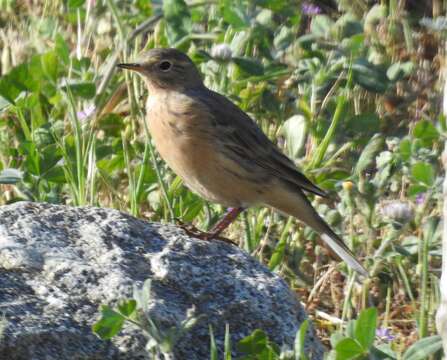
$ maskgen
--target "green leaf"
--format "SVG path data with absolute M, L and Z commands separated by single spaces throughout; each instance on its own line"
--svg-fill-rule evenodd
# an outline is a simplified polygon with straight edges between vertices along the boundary
M 438 335 L 425 338 L 419 340 L 408 348 L 404 354 L 402 360 L 423 360 L 427 359 L 431 355 L 442 349 L 442 338 Z
M 128 300 L 126 300 L 119 303 L 118 305 L 118 309 L 121 314 L 127 317 L 129 317 L 133 314 L 135 310 L 137 305 L 136 300 L 132 299 Z
M 338 343 L 345 338 L 345 337 L 342 332 L 343 331 L 335 331 L 335 332 L 331 334 L 330 339 L 330 343 L 332 348 L 335 348 Z
M 364 353 L 361 345 L 355 340 L 351 338 L 345 338 L 340 341 L 337 344 L 335 348 L 336 352 L 336 359 L 339 360 L 346 360 L 353 359 L 358 356 Z
M 69 0 L 68 2 L 68 6 L 70 9 L 74 9 L 82 6 L 85 2 L 85 0 Z
M 315 36 L 323 37 L 325 38 L 329 36 L 331 30 L 334 26 L 334 22 L 326 15 L 317 15 L 313 17 L 310 28 L 312 34 L 317 35 Z
M 123 119 L 123 117 L 116 114 L 110 113 L 101 117 L 101 130 L 105 132 L 106 136 L 110 136 L 111 138 L 120 137 L 121 131 L 125 130 L 125 125 Z M 90 110 L 90 108 L 86 109 Z
M 55 52 L 51 51 L 41 56 L 41 65 L 43 73 L 45 74 L 47 78 L 54 82 L 58 81 L 57 80 L 58 68 L 58 60 L 57 56 Z
M 140 15 L 143 15 L 143 13 L 145 17 L 148 17 L 152 15 L 153 13 L 153 5 L 151 0 L 137 0 L 136 3 L 136 5 L 139 11 L 140 11 Z
M 337 19 L 335 26 L 337 30 L 340 39 L 350 38 L 351 37 L 363 33 L 363 26 L 361 22 L 357 20 L 357 18 L 351 13 L 346 13 Z
M 211 324 L 209 325 L 210 341 L 210 360 L 218 360 L 218 352 L 217 348 L 213 331 Z
M 69 62 L 70 50 L 66 42 L 60 33 L 56 35 L 55 46 L 55 51 L 58 57 L 65 65 L 69 65 Z
M 328 190 L 336 190 L 336 185 L 341 183 L 341 181 L 347 180 L 351 176 L 351 172 L 345 171 L 345 170 L 332 167 L 326 167 L 320 171 L 315 177 L 315 182 L 322 188 Z
M 357 115 L 353 116 L 350 120 L 350 125 L 351 123 L 355 131 L 366 133 L 371 133 L 371 132 L 375 133 L 379 131 L 379 123 L 380 119 L 376 113 L 364 113 Z
M 258 354 L 264 350 L 267 344 L 268 340 L 267 336 L 264 331 L 259 329 L 255 329 L 251 334 L 244 338 L 239 341 L 237 345 L 237 350 L 245 354 L 254 355 Z
M 193 49 L 189 54 L 194 63 L 198 64 L 206 62 L 214 58 L 207 52 L 203 50 L 197 49 Z
M 272 10 L 276 12 L 287 10 L 288 6 L 290 6 L 290 2 L 287 0 L 257 0 L 256 4 L 261 7 L 267 8 Z
M 432 186 L 434 182 L 435 177 L 435 173 L 432 165 L 424 162 L 418 162 L 412 166 L 411 173 L 413 178 L 417 181 L 427 186 Z
M 287 236 L 284 236 L 277 245 L 270 259 L 268 266 L 271 271 L 273 271 L 281 262 L 284 256 L 285 249 L 287 244 Z
M 95 83 L 91 82 L 82 82 L 72 81 L 72 82 L 63 86 L 62 85 L 62 90 L 67 91 L 67 87 L 75 97 L 80 97 L 86 99 L 91 99 L 95 96 L 96 92 L 96 87 Z
M 111 157 L 104 158 L 98 161 L 97 165 L 98 169 L 102 170 L 107 173 L 111 173 L 118 170 L 123 168 L 124 166 L 124 157 L 122 153 L 118 153 L 116 154 L 112 154 Z
M 370 352 L 374 360 L 394 360 L 398 359 L 396 354 L 391 348 L 390 344 L 379 344 L 381 345 L 373 346 L 370 351 Z
M 309 323 L 308 319 L 306 319 L 301 325 L 295 337 L 294 349 L 295 353 L 295 360 L 307 360 L 307 357 L 305 353 L 305 340 Z
M 283 50 L 287 48 L 294 40 L 295 39 L 295 35 L 293 31 L 288 27 L 286 26 L 282 26 L 279 31 L 276 35 L 273 41 L 274 47 L 278 50 Z
M 389 83 L 388 79 L 384 70 L 379 66 L 377 66 L 369 62 L 365 59 L 358 59 L 352 66 L 353 80 L 362 87 L 369 91 L 377 93 L 383 93 L 387 90 Z
M 62 184 L 67 182 L 67 181 L 64 170 L 62 166 L 55 166 L 43 173 L 43 178 L 50 182 Z
M 242 57 L 233 57 L 232 60 L 242 71 L 249 75 L 263 75 L 264 71 L 263 65 L 254 59 Z
M 377 24 L 385 18 L 386 18 L 388 14 L 387 10 L 387 6 L 377 4 L 372 6 L 366 15 L 365 20 L 364 29 L 365 27 L 365 32 L 370 29 L 373 30 Z
M 410 185 L 407 191 L 408 196 L 413 197 L 414 197 L 419 194 L 427 191 L 428 190 L 427 186 L 423 185 L 411 184 L 413 185 Z
M 372 345 L 374 341 L 377 323 L 377 308 L 369 308 L 362 311 L 357 319 L 355 323 L 355 328 L 354 332 L 356 340 L 359 342 L 365 351 L 369 349 Z
M 393 81 L 397 81 L 409 76 L 412 72 L 414 67 L 413 63 L 411 61 L 402 63 L 399 62 L 394 64 L 389 67 L 387 71 L 387 76 L 389 80 Z
M 191 17 L 190 13 L 185 1 L 181 0 L 163 0 L 163 8 L 164 18 L 166 22 L 166 32 L 169 44 L 169 45 L 173 45 L 178 42 L 182 39 L 190 34 L 192 26 Z
M 435 127 L 431 122 L 426 120 L 423 120 L 418 122 L 415 126 L 413 130 L 413 136 L 418 139 L 422 140 L 423 145 L 426 147 L 430 147 L 432 146 L 434 141 L 438 140 L 440 135 L 438 131 Z
M 53 143 L 44 147 L 39 149 L 40 161 L 41 172 L 43 173 L 47 171 L 51 168 L 55 166 L 61 159 L 62 158 L 62 154 L 60 150 L 57 145 Z M 38 131 L 35 131 L 35 135 L 36 133 Z
M 101 305 L 101 311 L 102 315 L 99 321 L 96 322 L 92 327 L 93 332 L 97 334 L 101 339 L 109 339 L 116 335 L 121 329 L 125 320 L 123 316 L 106 305 Z
M 39 153 L 34 142 L 28 141 L 24 141 L 19 145 L 19 150 L 21 154 L 25 155 L 25 167 L 29 173 L 38 176 L 40 175 L 40 161 Z
M 312 160 L 309 167 L 315 169 L 320 167 L 329 147 L 330 143 L 334 138 L 337 127 L 346 109 L 347 102 L 347 98 L 343 95 L 338 95 L 336 99 L 336 106 L 331 123 L 329 127 L 325 133 L 323 138 L 313 155 Z
M 266 334 L 261 330 L 257 329 L 250 335 L 240 341 L 237 346 L 238 351 L 239 351 L 245 355 L 244 357 L 240 358 L 240 360 L 250 360 L 254 359 L 261 360 L 277 360 L 279 355 L 280 350 L 278 346 L 274 343 L 270 342 Z
M 345 330 L 346 336 L 346 337 L 353 338 L 355 338 L 355 320 L 353 319 L 347 322 Z
M 342 45 L 350 52 L 353 57 L 356 56 L 362 52 L 364 48 L 365 36 L 364 34 L 356 34 L 358 35 L 354 35 L 351 37 L 342 41 Z
M 296 41 L 296 43 L 300 45 L 303 49 L 310 51 L 312 50 L 312 45 L 318 40 L 318 36 L 314 34 L 307 34 L 300 36 Z
M 382 151 L 376 158 L 376 167 L 378 171 L 376 173 L 373 181 L 375 185 L 379 188 L 384 188 L 388 184 L 390 177 L 392 173 L 392 168 L 395 162 L 395 158 L 394 154 L 389 151 Z
M 6 108 L 11 104 L 11 102 L 4 98 L 5 97 L 0 96 L 0 112 Z M 1 79 L 0 81 L 1 83 Z
M 345 131 L 347 136 L 355 139 L 359 142 L 364 143 L 370 139 L 372 135 L 380 131 L 380 119 L 376 113 L 362 113 L 364 114 L 355 115 L 349 118 L 346 122 L 344 126 Z
M 23 174 L 21 170 L 11 168 L 7 168 L 1 171 L 0 172 L 0 184 L 15 184 L 19 182 L 23 179 Z
M 382 149 L 384 145 L 384 141 L 383 137 L 376 133 L 368 143 L 361 154 L 357 163 L 354 170 L 354 174 L 358 176 L 365 170 L 369 167 L 374 160 L 377 153 Z
M 45 73 L 43 67 L 42 58 L 45 54 L 43 55 L 37 55 L 33 56 L 27 65 L 27 72 L 26 77 L 23 81 L 23 83 L 28 90 L 33 92 L 37 92 L 41 90 L 46 82 Z
M 232 354 L 231 345 L 231 339 L 229 327 L 229 324 L 227 323 L 225 328 L 224 347 L 224 360 L 230 360 L 232 359 L 231 352 Z
M 304 146 L 307 134 L 307 127 L 305 117 L 302 115 L 295 115 L 285 121 L 285 122 L 282 126 L 280 134 L 284 136 L 286 140 L 286 144 L 288 155 L 293 158 L 297 157 Z
M 22 64 L 12 69 L 8 74 L 6 74 L 0 78 L 0 95 L 5 99 L 12 104 L 14 104 L 16 99 L 22 91 L 28 90 L 24 83 L 24 78 L 28 76 L 27 64 Z
M 230 0 L 223 0 L 221 3 L 221 7 L 223 11 L 223 19 L 228 23 L 234 28 L 237 29 L 241 29 L 249 25 L 245 22 L 243 13 L 242 13 L 241 9 L 237 8 L 235 2 L 234 2 Z
M 402 158 L 404 161 L 408 161 L 411 157 L 412 149 L 411 141 L 408 139 L 404 139 L 400 142 L 399 146 L 400 154 Z

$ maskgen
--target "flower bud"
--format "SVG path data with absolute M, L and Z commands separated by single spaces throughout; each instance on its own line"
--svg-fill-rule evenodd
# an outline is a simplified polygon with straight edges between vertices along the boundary
M 224 43 L 220 44 L 218 44 L 213 46 L 211 50 L 211 54 L 214 59 L 217 60 L 226 62 L 227 61 L 231 60 L 233 54 L 231 49 L 229 45 Z
M 409 222 L 413 219 L 414 214 L 413 209 L 409 203 L 401 201 L 391 201 L 382 206 L 381 213 L 386 217 L 393 221 L 397 222 L 403 225 Z
M 350 192 L 353 188 L 354 184 L 350 181 L 344 181 L 342 184 L 343 189 L 348 192 Z

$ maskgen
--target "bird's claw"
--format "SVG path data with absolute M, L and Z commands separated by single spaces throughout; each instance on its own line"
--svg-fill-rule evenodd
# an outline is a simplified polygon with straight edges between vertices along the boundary
M 211 232 L 206 232 L 199 229 L 195 226 L 193 224 L 187 223 L 182 222 L 180 219 L 175 219 L 176 225 L 178 226 L 185 231 L 188 236 L 202 240 L 209 241 L 214 240 L 218 240 L 237 246 L 237 245 L 234 241 Z

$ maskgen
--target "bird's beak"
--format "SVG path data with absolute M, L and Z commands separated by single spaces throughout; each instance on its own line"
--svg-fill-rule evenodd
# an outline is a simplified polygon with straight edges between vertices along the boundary
M 119 63 L 121 64 L 117 64 L 117 67 L 124 69 L 126 69 L 135 71 L 140 72 L 143 70 L 143 66 L 141 64 L 137 63 Z

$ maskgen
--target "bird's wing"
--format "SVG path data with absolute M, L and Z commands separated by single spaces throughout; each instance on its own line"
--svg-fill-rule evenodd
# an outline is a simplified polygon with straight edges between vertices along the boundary
M 227 156 L 242 166 L 247 163 L 248 171 L 253 171 L 254 166 L 261 170 L 286 182 L 298 186 L 304 190 L 325 197 L 326 193 L 314 184 L 301 173 L 299 172 L 294 163 L 277 148 L 268 138 L 251 118 L 234 104 L 223 96 L 210 90 L 202 90 L 193 96 L 207 107 L 210 113 L 213 124 L 216 128 L 219 141 Z

